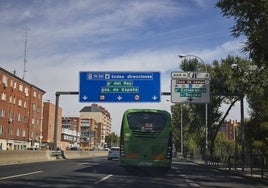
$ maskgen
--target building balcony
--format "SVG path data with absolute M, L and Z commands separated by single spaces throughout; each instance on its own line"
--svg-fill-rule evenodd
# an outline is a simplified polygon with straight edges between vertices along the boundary
M 80 136 L 80 133 L 74 130 L 70 130 L 68 129 L 62 128 L 62 134 L 64 134 L 72 136 Z

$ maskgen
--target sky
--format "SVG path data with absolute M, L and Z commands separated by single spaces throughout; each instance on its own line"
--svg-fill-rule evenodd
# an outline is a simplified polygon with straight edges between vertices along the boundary
M 55 92 L 60 91 L 79 91 L 79 71 L 113 71 L 118 72 L 122 71 L 151 72 L 161 72 L 161 91 L 170 91 L 170 75 L 172 71 L 180 71 L 180 66 L 182 59 L 177 58 L 179 54 L 192 54 L 201 58 L 207 64 L 211 64 L 215 60 L 219 61 L 230 55 L 245 56 L 241 52 L 243 37 L 236 39 L 231 36 L 230 28 L 234 25 L 233 20 L 223 17 L 219 9 L 215 5 L 217 0 L 88 0 L 0 0 L 0 66 L 10 72 L 16 71 L 17 76 L 34 85 L 45 91 L 44 101 L 49 101 L 55 104 Z M 161 102 L 155 103 L 97 103 L 110 112 L 112 120 L 112 131 L 119 135 L 122 113 L 129 108 L 151 108 L 164 109 L 170 111 L 171 102 L 169 96 L 161 96 Z M 80 103 L 78 95 L 61 95 L 58 103 L 63 110 L 63 116 L 79 116 L 79 111 L 85 106 L 91 105 L 91 102 Z M 240 121 L 240 106 L 238 102 L 227 118 Z M 24 69 L 24 60 L 26 56 L 26 65 Z M 27 38 L 27 44 L 25 49 L 25 38 Z M 248 109 L 246 104 L 246 114 Z M 227 108 L 223 106 L 223 111 Z

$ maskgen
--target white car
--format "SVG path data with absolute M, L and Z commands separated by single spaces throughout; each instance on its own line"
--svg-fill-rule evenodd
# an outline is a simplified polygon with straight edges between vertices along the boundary
M 107 159 L 110 160 L 115 159 L 119 159 L 119 151 L 120 147 L 111 147 L 111 149 L 109 150 Z

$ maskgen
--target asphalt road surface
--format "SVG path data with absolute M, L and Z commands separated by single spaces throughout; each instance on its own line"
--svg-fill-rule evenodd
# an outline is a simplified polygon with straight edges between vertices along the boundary
M 120 167 L 117 160 L 110 161 L 105 158 L 88 158 L 90 159 L 61 160 L 46 162 L 21 164 L 5 165 L 0 166 L 0 188 L 13 187 L 19 188 L 48 187 L 65 187 L 80 187 L 99 187 L 103 188 L 116 187 L 138 188 L 177 187 L 196 187 L 233 188 L 242 187 L 244 188 L 267 187 L 267 185 L 262 184 L 253 180 L 247 179 L 214 169 L 207 168 L 206 166 L 195 164 L 190 162 L 174 161 L 170 170 L 165 173 L 156 169 L 142 169 L 136 168 L 128 170 Z

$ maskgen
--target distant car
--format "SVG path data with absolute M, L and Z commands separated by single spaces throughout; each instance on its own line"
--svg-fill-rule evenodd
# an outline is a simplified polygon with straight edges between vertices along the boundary
M 32 147 L 28 147 L 27 150 L 39 150 L 39 148 L 34 146 L 30 146 Z
M 70 150 L 79 151 L 83 150 L 82 149 L 78 147 L 71 147 Z
M 93 147 L 89 150 L 92 151 L 99 151 L 99 149 L 95 147 Z
M 119 149 L 121 148 L 117 147 L 111 147 L 111 148 L 108 153 L 108 157 L 107 158 L 108 160 L 119 159 Z

